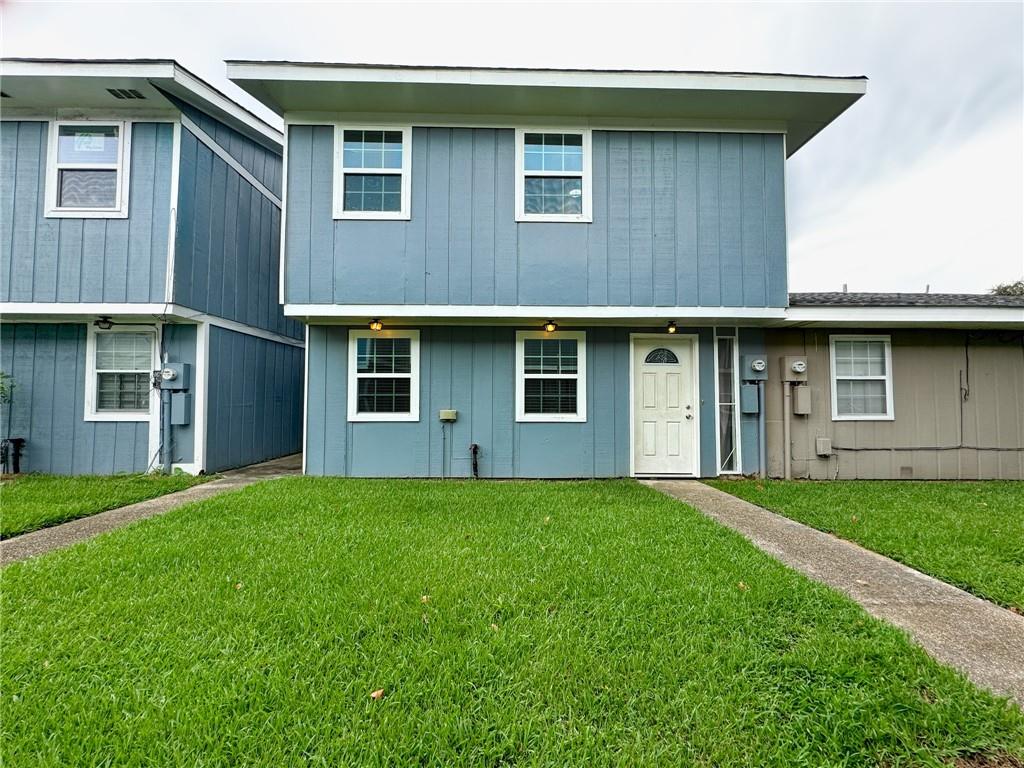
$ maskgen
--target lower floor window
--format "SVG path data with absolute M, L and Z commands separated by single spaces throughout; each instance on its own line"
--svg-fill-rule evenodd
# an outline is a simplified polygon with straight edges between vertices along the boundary
M 349 338 L 349 421 L 418 421 L 419 352 L 419 332 L 411 330 L 379 331 L 351 330 Z
M 516 386 L 518 421 L 586 421 L 585 392 L 585 333 L 565 331 L 521 331 L 517 333 L 516 358 L 517 379 Z
M 155 353 L 155 333 L 149 329 L 100 331 L 90 326 L 87 348 L 87 419 L 113 419 L 136 420 L 140 417 L 147 418 L 150 406 L 153 370 L 156 366 Z
M 830 337 L 833 420 L 889 420 L 893 419 L 892 396 L 891 346 L 889 336 L 879 335 L 834 335 Z

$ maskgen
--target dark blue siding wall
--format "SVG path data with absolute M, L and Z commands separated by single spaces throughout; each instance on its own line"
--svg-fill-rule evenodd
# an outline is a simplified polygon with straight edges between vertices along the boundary
M 645 329 L 587 328 L 587 385 L 588 419 L 585 423 L 519 423 L 515 421 L 515 329 L 506 327 L 421 327 L 420 422 L 347 422 L 347 327 L 313 325 L 309 327 L 306 464 L 309 475 L 394 476 L 466 476 L 471 475 L 470 444 L 481 445 L 480 472 L 484 477 L 605 477 L 629 475 L 630 438 L 629 405 L 629 334 Z M 699 335 L 701 475 L 716 475 L 713 328 L 680 330 Z M 457 408 L 458 420 L 449 428 L 442 453 L 442 431 L 436 415 L 441 408 Z
M 169 228 L 173 129 L 171 123 L 135 123 L 132 128 L 128 219 L 76 219 L 44 218 L 48 122 L 6 121 L 0 123 L 0 302 L 164 302 Z
M 11 402 L 0 407 L 0 432 L 6 437 L 23 437 L 27 440 L 22 471 L 64 474 L 103 474 L 144 471 L 148 466 L 149 422 L 85 422 L 84 417 L 86 354 L 86 326 L 82 324 L 2 324 L 0 328 L 0 368 L 12 375 L 15 386 Z
M 759 417 L 755 414 L 741 414 L 741 450 L 742 470 L 744 474 L 754 474 L 758 472 L 760 447 L 759 432 Z M 741 357 L 740 379 L 742 384 L 745 373 L 742 367 L 742 355 L 764 355 L 766 351 L 765 330 L 760 328 L 740 328 L 739 333 L 739 353 Z
M 282 172 L 283 163 L 281 154 L 270 150 L 210 116 L 172 96 L 168 97 L 176 103 L 183 113 L 209 135 L 251 174 L 280 198 L 282 194 L 283 179 Z
M 181 156 L 174 272 L 174 301 L 197 310 L 263 329 L 299 338 L 302 333 L 300 323 L 285 318 L 279 302 L 279 279 L 280 209 L 188 131 L 182 128 Z
M 213 326 L 210 330 L 210 361 L 208 390 L 207 471 L 219 471 L 301 451 L 301 433 L 303 386 L 303 348 L 279 343 Z
M 593 224 L 514 222 L 514 132 L 509 129 L 414 128 L 413 135 L 411 221 L 332 220 L 333 127 L 324 126 L 289 127 L 286 300 L 291 303 L 540 305 L 785 306 L 787 299 L 782 136 L 778 135 L 599 131 L 593 133 Z

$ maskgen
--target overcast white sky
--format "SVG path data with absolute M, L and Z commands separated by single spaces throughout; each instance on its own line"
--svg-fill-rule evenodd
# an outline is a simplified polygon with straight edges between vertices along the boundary
M 787 168 L 791 290 L 878 290 L 978 291 L 1024 276 L 1024 3 L 807 4 L 473 3 L 372 4 L 251 2 L 7 3 L 1 6 L 0 48 L 5 56 L 172 58 L 251 107 L 251 100 L 225 80 L 223 59 L 238 58 L 349 62 L 548 67 L 729 70 L 869 76 L 868 95 L 794 156 Z

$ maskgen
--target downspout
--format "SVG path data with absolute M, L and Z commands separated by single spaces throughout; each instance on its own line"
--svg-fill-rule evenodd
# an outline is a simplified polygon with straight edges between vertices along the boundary
M 171 414 L 171 390 L 160 387 L 160 454 L 163 474 L 171 474 L 173 460 Z M 162 355 L 162 362 L 166 363 L 169 359 L 165 350 Z
M 784 468 L 784 479 L 788 480 L 792 478 L 791 455 L 791 395 L 790 382 L 783 380 L 783 420 L 784 444 L 783 448 Z
M 758 473 L 761 478 L 767 477 L 767 468 L 766 445 L 767 441 L 766 424 L 766 400 L 765 381 L 761 380 L 757 382 L 758 388 L 758 415 L 759 429 L 758 434 L 759 456 Z

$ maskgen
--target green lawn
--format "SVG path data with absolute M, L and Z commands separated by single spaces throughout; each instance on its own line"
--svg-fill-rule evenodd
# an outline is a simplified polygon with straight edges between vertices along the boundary
M 293 478 L 253 485 L 4 570 L 0 742 L 6 765 L 531 766 L 868 766 L 951 765 L 960 758 L 1024 756 L 1024 718 L 1019 710 L 975 688 L 836 592 L 807 580 L 686 506 L 631 481 L 572 483 L 381 481 Z
M 978 482 L 842 481 L 832 482 L 731 480 L 708 481 L 711 485 L 800 522 L 857 543 L 1001 605 L 1024 609 L 1024 482 Z
M 28 474 L 0 483 L 0 539 L 13 536 L 181 490 L 210 479 L 206 476 L 199 477 L 178 473 L 173 475 L 150 474 L 133 474 L 106 476 L 67 476 Z

